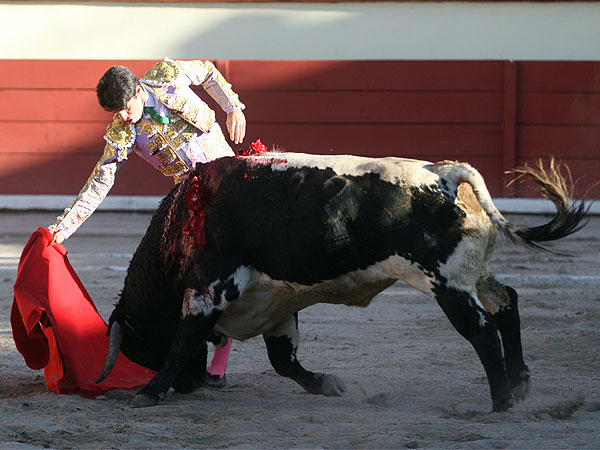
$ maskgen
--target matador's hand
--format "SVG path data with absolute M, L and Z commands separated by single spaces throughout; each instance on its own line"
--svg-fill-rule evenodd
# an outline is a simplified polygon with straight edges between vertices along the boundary
M 57 244 L 61 244 L 65 239 L 64 235 L 59 231 L 58 231 L 54 233 L 54 237 L 52 241 L 50 242 L 50 246 L 53 246 Z
M 246 121 L 245 116 L 241 109 L 236 110 L 227 114 L 226 124 L 230 139 L 236 144 L 241 144 L 245 136 L 246 128 Z

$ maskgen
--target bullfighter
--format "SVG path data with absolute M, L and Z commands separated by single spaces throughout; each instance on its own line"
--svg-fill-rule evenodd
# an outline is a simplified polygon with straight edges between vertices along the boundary
M 234 154 L 215 119 L 215 112 L 192 91 L 191 86 L 200 86 L 214 99 L 227 115 L 226 124 L 230 140 L 238 145 L 243 141 L 246 129 L 245 106 L 212 62 L 200 60 L 172 60 L 167 58 L 154 64 L 153 68 L 140 79 L 130 70 L 123 66 L 112 66 L 97 83 L 96 91 L 99 103 L 102 108 L 115 114 L 104 136 L 106 143 L 103 154 L 75 200 L 49 229 L 55 234 L 51 245 L 64 242 L 96 210 L 114 184 L 117 173 L 133 151 L 166 176 L 172 176 L 176 185 L 198 164 Z M 206 382 L 209 386 L 224 387 L 226 382 L 225 373 L 231 342 L 229 338 L 223 348 L 216 347 Z

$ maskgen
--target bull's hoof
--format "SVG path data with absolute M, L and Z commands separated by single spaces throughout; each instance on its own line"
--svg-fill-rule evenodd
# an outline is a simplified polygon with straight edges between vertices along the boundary
M 148 407 L 156 405 L 158 403 L 159 399 L 145 394 L 139 393 L 132 400 L 129 407 L 135 408 Z
M 531 381 L 528 376 L 527 379 L 522 381 L 521 383 L 515 386 L 511 389 L 512 396 L 516 402 L 523 401 L 528 395 L 531 388 Z
M 177 393 L 187 394 L 193 392 L 204 384 L 204 375 L 202 378 L 198 377 L 188 374 L 180 374 L 175 381 L 172 386 Z
M 496 413 L 509 411 L 508 410 L 513 406 L 514 406 L 514 401 L 512 398 L 508 398 L 507 400 L 499 402 L 493 402 L 492 412 Z
M 527 396 L 530 390 L 531 386 L 531 381 L 527 367 L 519 373 L 519 374 L 515 379 L 511 380 L 511 390 L 512 396 L 516 402 L 523 401 Z
M 319 392 L 314 393 L 321 394 L 327 396 L 341 396 L 347 389 L 345 384 L 338 376 L 329 374 L 316 374 L 316 378 L 317 384 L 319 388 Z

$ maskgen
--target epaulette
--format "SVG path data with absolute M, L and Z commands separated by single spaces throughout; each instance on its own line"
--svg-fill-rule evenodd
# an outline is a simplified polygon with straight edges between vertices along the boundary
M 162 85 L 169 84 L 179 76 L 179 68 L 175 62 L 168 59 L 162 61 L 156 62 L 151 70 L 145 73 L 145 74 L 141 81 L 153 85 Z
M 134 143 L 136 138 L 135 125 L 129 124 L 122 120 L 121 116 L 118 113 L 114 115 L 112 122 L 108 125 L 104 139 L 114 147 L 122 150 L 130 148 Z

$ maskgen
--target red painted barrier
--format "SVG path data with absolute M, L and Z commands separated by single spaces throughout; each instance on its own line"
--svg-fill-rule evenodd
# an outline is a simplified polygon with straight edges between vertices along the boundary
M 267 145 L 298 152 L 410 157 L 430 160 L 451 159 L 468 161 L 482 172 L 493 196 L 530 195 L 523 187 L 502 187 L 511 178 L 503 173 L 506 169 L 543 157 L 555 156 L 571 167 L 574 178 L 581 178 L 577 192 L 579 196 L 597 181 L 600 168 L 598 149 L 600 134 L 600 62 L 416 61 L 228 61 L 215 61 L 247 107 L 248 130 L 245 144 L 231 146 L 236 150 L 246 149 L 248 143 L 260 138 Z M 0 113 L 0 194 L 76 194 L 90 173 L 104 146 L 102 136 L 111 116 L 97 105 L 94 91 L 97 80 L 110 65 L 125 64 L 141 77 L 154 61 L 0 60 L 2 103 Z M 163 195 L 172 186 L 172 182 L 133 156 L 120 174 L 112 193 L 126 195 Z M 591 196 L 600 197 L 600 187 L 596 187 Z M 224 125 L 224 114 L 218 113 L 219 122 Z

